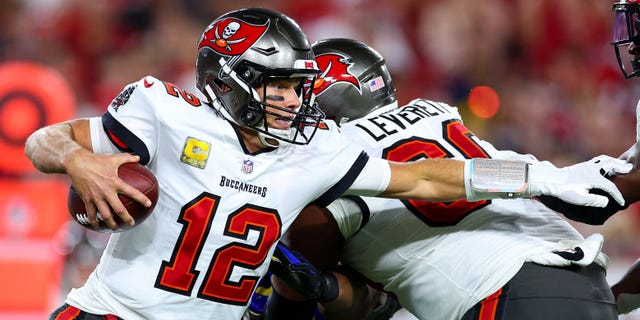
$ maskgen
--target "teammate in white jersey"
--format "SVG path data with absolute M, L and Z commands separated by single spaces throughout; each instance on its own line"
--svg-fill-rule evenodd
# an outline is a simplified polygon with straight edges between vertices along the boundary
M 570 207 L 548 197 L 539 201 L 528 199 L 438 202 L 360 197 L 344 197 L 332 203 L 326 210 L 313 205 L 305 209 L 283 237 L 283 241 L 322 268 L 334 266 L 338 258 L 329 255 L 337 250 L 330 245 L 342 244 L 339 261 L 398 296 L 401 305 L 421 319 L 563 319 L 617 319 L 615 301 L 605 278 L 607 258 L 600 250 L 603 239 L 598 233 L 585 239 L 568 223 L 543 204 L 548 202 L 572 218 L 597 225 L 623 207 L 615 204 L 599 211 Z M 395 161 L 414 161 L 424 158 L 458 158 L 526 159 L 534 162 L 533 156 L 498 150 L 489 143 L 474 136 L 465 126 L 456 108 L 440 102 L 418 99 L 398 108 L 392 81 L 381 55 L 361 42 L 345 39 L 329 39 L 312 44 L 324 81 L 316 90 L 318 104 L 329 117 L 341 124 L 341 131 L 356 145 L 363 146 L 369 155 Z M 291 292 L 276 277 L 267 308 L 267 320 L 275 313 L 284 318 L 278 303 L 293 305 L 292 299 L 313 308 L 315 304 Z M 335 311 L 327 319 L 348 319 L 358 304 L 358 300 L 343 301 L 325 301 L 325 306 Z M 638 201 L 636 191 L 631 200 Z
M 591 186 L 601 189 L 624 203 L 618 189 L 603 175 L 624 173 L 631 169 L 623 161 L 603 157 L 565 168 L 512 162 L 472 160 L 421 161 L 410 166 L 372 158 L 342 137 L 333 122 L 322 123 L 323 115 L 313 103 L 311 87 L 318 70 L 306 36 L 294 21 L 281 13 L 265 9 L 251 8 L 229 12 L 214 20 L 205 30 L 198 43 L 196 83 L 202 98 L 150 75 L 128 86 L 115 98 L 102 117 L 72 120 L 37 130 L 26 142 L 26 153 L 36 167 L 44 172 L 68 174 L 75 189 L 85 202 L 91 222 L 96 223 L 96 212 L 114 228 L 113 213 L 124 221 L 134 223 L 116 195 L 121 193 L 147 204 L 149 200 L 141 193 L 117 178 L 117 169 L 121 163 L 138 161 L 151 169 L 159 180 L 160 196 L 152 215 L 135 229 L 112 235 L 97 267 L 83 286 L 70 292 L 64 305 L 51 315 L 51 319 L 121 318 L 126 319 L 241 319 L 259 279 L 265 274 L 276 243 L 307 203 L 328 204 L 343 193 L 441 200 L 526 197 L 547 194 L 562 196 L 575 203 L 602 206 L 608 202 L 606 197 L 587 194 Z M 509 172 L 502 170 L 488 174 L 479 169 L 495 165 L 514 166 Z M 497 184 L 487 183 L 487 179 L 504 179 L 515 173 L 518 178 Z M 567 181 L 567 175 L 579 175 L 579 181 Z

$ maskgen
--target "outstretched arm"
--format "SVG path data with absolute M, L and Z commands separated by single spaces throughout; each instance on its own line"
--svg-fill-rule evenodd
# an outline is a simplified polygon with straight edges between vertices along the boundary
M 389 185 L 385 191 L 380 196 L 394 198 L 399 198 L 422 199 L 434 201 L 448 201 L 466 198 L 466 192 L 464 182 L 464 161 L 453 160 L 449 159 L 427 159 L 421 161 L 410 163 L 389 162 L 391 169 L 391 176 Z
M 640 166 L 640 99 L 636 106 L 636 143 L 630 148 L 620 156 L 620 158 L 628 161 L 634 165 L 634 169 Z
M 622 192 L 628 203 L 632 203 L 637 202 L 640 198 L 640 179 L 640 99 L 636 106 L 636 143 L 629 149 L 620 156 L 620 158 L 633 164 L 633 173 L 622 176 L 616 178 L 615 183 Z
M 604 156 L 600 156 L 588 161 L 562 168 L 557 168 L 548 162 L 536 163 L 528 163 L 521 161 L 476 158 L 464 161 L 449 159 L 426 159 L 408 163 L 389 162 L 391 176 L 387 189 L 377 196 L 394 198 L 415 199 L 431 201 L 448 201 L 462 199 L 473 201 L 502 198 L 527 198 L 544 194 L 554 196 L 572 204 L 602 207 L 607 206 L 608 200 L 606 196 L 589 193 L 592 189 L 602 190 L 623 206 L 624 200 L 620 191 L 606 176 L 629 172 L 631 165 L 622 160 Z

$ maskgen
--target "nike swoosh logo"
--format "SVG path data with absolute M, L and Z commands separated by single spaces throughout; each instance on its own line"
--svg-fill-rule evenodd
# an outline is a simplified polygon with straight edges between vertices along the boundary
M 579 261 L 583 259 L 585 255 L 583 251 L 580 247 L 574 247 L 576 248 L 559 251 L 559 250 L 555 251 L 551 251 L 554 253 L 558 255 L 567 260 L 574 261 Z
M 154 83 L 155 82 L 148 82 L 148 81 L 145 77 L 144 82 L 144 87 L 147 88 L 151 87 Z

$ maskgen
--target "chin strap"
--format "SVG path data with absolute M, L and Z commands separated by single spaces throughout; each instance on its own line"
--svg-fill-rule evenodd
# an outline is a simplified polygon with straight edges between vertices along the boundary
M 273 136 L 264 133 L 260 131 L 256 131 L 258 132 L 258 136 L 261 142 L 266 146 L 277 148 L 277 147 L 284 146 L 290 144 L 290 143 L 284 140 L 281 140 Z M 276 136 L 284 138 L 288 138 L 291 134 L 291 129 L 284 130 L 274 129 L 270 129 L 267 131 Z
M 261 132 L 258 132 L 258 136 L 261 143 L 266 146 L 276 148 L 280 146 L 281 141 L 275 138 L 265 134 Z

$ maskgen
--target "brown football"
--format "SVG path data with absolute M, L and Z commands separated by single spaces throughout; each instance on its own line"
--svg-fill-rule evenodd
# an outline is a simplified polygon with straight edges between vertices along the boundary
M 152 202 L 152 207 L 146 207 L 132 199 L 121 194 L 119 196 L 121 201 L 135 221 L 134 227 L 140 224 L 150 215 L 156 204 L 158 197 L 159 186 L 156 178 L 152 172 L 144 166 L 138 163 L 125 163 L 119 167 L 118 172 L 119 177 L 127 183 L 144 193 Z M 117 215 L 114 214 L 114 219 L 119 224 L 116 230 L 111 229 L 98 217 L 99 228 L 95 229 L 89 222 L 84 203 L 73 187 L 70 187 L 67 202 L 69 213 L 76 222 L 85 227 L 91 230 L 102 232 L 121 232 L 132 228 L 122 222 Z

